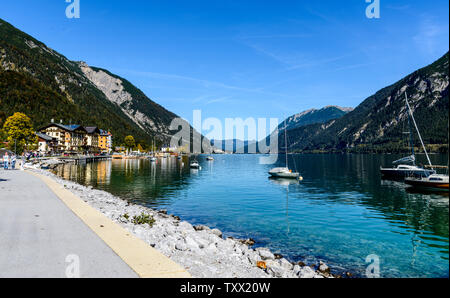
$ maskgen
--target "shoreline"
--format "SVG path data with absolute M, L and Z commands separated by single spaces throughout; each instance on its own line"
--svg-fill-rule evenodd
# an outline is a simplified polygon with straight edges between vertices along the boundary
M 174 215 L 170 215 L 164 210 L 157 210 L 144 206 L 131 203 L 126 200 L 113 195 L 105 191 L 84 186 L 74 182 L 66 180 L 46 170 L 28 166 L 28 170 L 34 171 L 50 178 L 117 223 L 169 258 L 182 266 L 195 278 L 325 278 L 342 277 L 330 273 L 330 269 L 325 263 L 321 262 L 316 266 L 309 266 L 301 262 L 292 263 L 281 256 L 273 253 L 266 247 L 251 248 L 255 243 L 253 239 L 236 239 L 229 237 L 224 239 L 220 230 L 207 227 L 203 225 L 194 226 Z M 143 215 L 148 215 L 147 221 Z

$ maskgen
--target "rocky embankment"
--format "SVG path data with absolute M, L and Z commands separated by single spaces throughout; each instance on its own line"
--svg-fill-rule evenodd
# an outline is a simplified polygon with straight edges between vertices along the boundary
M 238 239 L 228 238 L 224 239 L 221 231 L 204 226 L 194 226 L 174 215 L 169 215 L 163 210 L 156 210 L 138 205 L 132 204 L 107 192 L 83 186 L 73 182 L 64 180 L 47 171 L 36 169 L 32 169 L 42 174 L 48 176 L 62 185 L 67 189 L 120 225 L 162 253 L 187 269 L 193 277 L 220 278 L 268 278 L 272 277 L 297 278 L 316 278 L 333 277 L 327 265 L 321 262 L 315 266 L 308 266 L 302 263 L 292 263 L 281 256 L 274 254 L 267 248 L 259 248 L 253 249 L 254 241 L 250 239 Z

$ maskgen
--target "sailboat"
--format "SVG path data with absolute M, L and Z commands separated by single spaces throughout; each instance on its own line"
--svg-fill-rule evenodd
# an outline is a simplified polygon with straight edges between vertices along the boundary
M 154 140 L 153 138 L 152 145 L 152 156 L 150 158 L 150 162 L 156 162 L 157 160 L 156 156 L 155 158 L 154 150 L 155 146 L 154 148 Z
M 293 172 L 293 171 L 289 169 L 288 162 L 288 151 L 287 138 L 286 119 L 284 122 L 284 128 L 285 134 L 284 132 L 285 138 L 285 150 L 286 162 L 285 160 L 286 167 L 280 167 L 271 169 L 268 173 L 273 177 L 279 178 L 294 179 L 298 179 L 302 180 L 302 178 L 298 172 Z
M 386 168 L 380 167 L 381 174 L 386 178 L 400 178 L 402 179 L 406 177 L 427 177 L 433 174 L 436 174 L 436 172 L 432 167 L 430 160 L 424 145 L 419 131 L 417 126 L 410 106 L 408 100 L 407 94 L 405 92 L 405 96 L 406 104 L 408 109 L 409 137 L 411 151 L 411 155 L 400 159 L 393 162 L 394 165 L 398 165 L 394 168 Z M 411 125 L 411 119 L 412 119 L 427 157 L 431 170 L 416 166 L 416 162 Z
M 448 165 L 447 168 L 447 175 L 440 174 L 436 174 L 436 172 L 427 176 L 421 176 L 419 177 L 411 175 L 410 177 L 405 177 L 405 183 L 414 187 L 428 189 L 444 191 L 449 191 L 449 184 Z M 419 137 L 425 153 L 427 157 L 429 163 L 429 167 L 433 170 L 433 165 L 432 165 L 425 147 L 420 135 L 419 133 Z M 415 126 L 418 132 L 417 125 L 413 116 L 411 108 L 406 97 L 407 104 L 413 120 Z

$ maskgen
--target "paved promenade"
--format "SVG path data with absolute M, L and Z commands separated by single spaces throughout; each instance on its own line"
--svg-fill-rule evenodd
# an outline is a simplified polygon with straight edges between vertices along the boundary
M 5 171 L 0 169 L 0 277 L 68 277 L 76 277 L 78 272 L 80 277 L 139 277 L 136 273 L 95 233 L 56 196 L 42 180 L 24 171 Z

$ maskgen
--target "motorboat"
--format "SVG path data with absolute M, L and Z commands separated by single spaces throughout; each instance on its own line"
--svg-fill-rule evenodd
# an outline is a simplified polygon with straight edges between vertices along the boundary
M 209 156 L 205 159 L 209 161 L 214 161 L 214 158 L 211 156 Z
M 190 168 L 195 169 L 199 169 L 200 167 L 199 163 L 197 162 L 199 161 L 192 161 L 190 164 Z
M 432 174 L 426 177 L 406 177 L 405 179 L 405 183 L 414 187 L 418 188 L 433 189 L 431 190 L 449 191 L 449 177 L 448 175 L 436 174 Z

